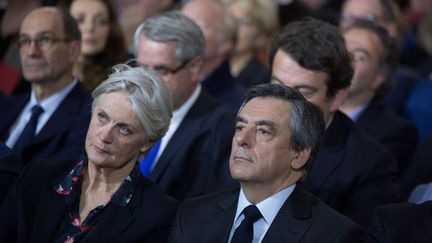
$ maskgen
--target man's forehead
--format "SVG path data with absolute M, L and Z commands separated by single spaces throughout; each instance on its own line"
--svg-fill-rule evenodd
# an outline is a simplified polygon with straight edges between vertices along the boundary
M 50 8 L 42 8 L 44 9 L 39 9 L 32 12 L 25 18 L 22 24 L 20 29 L 20 33 L 29 33 L 50 32 L 56 33 L 62 31 L 62 24 L 61 15 L 58 10 Z

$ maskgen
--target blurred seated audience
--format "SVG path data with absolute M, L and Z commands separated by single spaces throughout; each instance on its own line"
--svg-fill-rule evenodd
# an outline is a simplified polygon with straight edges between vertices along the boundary
M 267 51 L 269 41 L 272 34 L 275 33 L 278 27 L 278 20 L 276 14 L 276 8 L 269 1 L 253 0 L 225 0 L 229 10 L 236 20 L 238 25 L 237 42 L 230 56 L 230 68 L 236 82 L 241 84 L 247 88 L 251 86 L 270 81 L 270 72 L 268 66 L 258 59 L 258 55 Z
M 206 0 L 192 0 L 182 7 L 182 13 L 193 20 L 201 29 L 204 34 L 205 40 L 205 59 L 201 71 L 199 80 L 201 81 L 203 87 L 209 94 L 215 98 L 236 109 L 240 107 L 242 97 L 244 93 L 244 87 L 235 81 L 231 73 L 229 65 L 229 58 L 234 48 L 237 37 L 237 26 L 234 19 L 229 12 L 226 5 L 220 1 Z
M 86 89 L 90 92 L 101 82 L 107 78 L 113 65 L 123 62 L 127 59 L 127 52 L 121 28 L 117 21 L 116 12 L 109 0 L 73 0 L 70 4 L 69 9 L 70 13 L 76 20 L 81 32 L 81 40 L 82 46 L 80 55 L 75 63 L 73 74 L 78 77 Z
M 172 112 L 172 107 L 169 92 L 161 79 L 157 74 L 140 67 L 132 68 L 126 65 L 118 65 L 113 68 L 114 72 L 94 90 L 91 121 L 85 141 L 86 159 L 61 161 L 57 160 L 33 161 L 25 168 L 0 209 L 0 238 L 7 242 L 166 242 L 177 207 L 177 202 L 162 192 L 150 181 L 142 177 L 138 164 L 139 157 L 145 155 L 155 142 L 167 132 Z
M 350 25 L 342 30 L 347 47 L 353 58 L 354 74 L 349 88 L 347 97 L 340 109 L 351 118 L 356 124 L 356 125 L 385 146 L 394 154 L 398 161 L 399 175 L 400 177 L 411 160 L 418 141 L 418 132 L 416 127 L 394 113 L 383 105 L 381 99 L 391 85 L 394 71 L 397 62 L 396 45 L 383 28 L 366 20 L 357 19 Z
M 166 11 L 173 7 L 175 0 L 111 0 L 117 12 L 118 16 L 118 21 L 121 27 L 128 50 L 132 51 L 132 46 L 134 33 L 137 28 L 144 20 L 153 15 L 161 12 Z
M 7 145 L 20 155 L 24 162 L 37 158 L 56 159 L 79 159 L 83 152 L 82 144 L 83 144 L 90 119 L 90 108 L 91 98 L 79 81 L 72 76 L 73 65 L 80 53 L 81 44 L 81 35 L 76 22 L 69 13 L 53 7 L 37 8 L 27 15 L 21 25 L 19 37 L 17 41 L 20 52 L 24 78 L 31 84 L 31 90 L 19 96 L 12 96 L 0 105 L 0 137 Z
M 340 21 L 340 26 L 343 28 L 350 24 L 354 20 L 359 18 L 370 21 L 384 28 L 391 37 L 395 40 L 398 45 L 398 52 L 401 52 L 404 31 L 403 29 L 400 10 L 393 0 L 346 0 L 343 4 Z M 413 70 L 403 65 L 399 65 L 394 72 L 394 82 L 393 84 L 383 99 L 385 105 L 399 115 L 404 116 L 404 108 L 407 100 L 410 95 L 412 90 L 419 80 L 419 77 L 415 70 Z
M 174 111 L 168 131 L 140 164 L 143 174 L 152 180 L 167 193 L 181 201 L 185 199 L 228 187 L 237 185 L 231 178 L 228 167 L 231 140 L 234 133 L 235 112 L 216 100 L 210 97 L 199 81 L 200 71 L 204 62 L 205 42 L 203 34 L 199 27 L 191 20 L 178 12 L 167 12 L 150 17 L 142 23 L 136 31 L 134 44 L 136 51 L 137 61 L 142 65 L 154 70 L 160 74 L 168 87 L 173 101 Z

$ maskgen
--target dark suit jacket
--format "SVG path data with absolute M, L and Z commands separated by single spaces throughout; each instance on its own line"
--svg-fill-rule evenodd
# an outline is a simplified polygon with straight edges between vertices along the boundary
M 401 196 L 401 200 L 406 201 L 409 197 L 412 192 L 418 185 L 432 182 L 432 134 L 428 134 L 430 135 L 424 137 L 417 150 L 414 156 L 413 160 L 400 180 Z
M 416 148 L 418 140 L 418 132 L 415 126 L 410 123 L 406 120 L 398 116 L 383 105 L 377 101 L 373 101 L 363 112 L 356 121 L 356 125 L 365 131 L 370 136 L 378 141 L 389 149 L 395 156 L 398 161 L 399 171 L 399 177 L 410 163 L 413 154 Z
M 330 208 L 317 198 L 305 191 L 300 186 L 296 186 L 295 190 L 286 201 L 276 216 L 265 235 L 262 243 L 290 242 L 359 242 L 362 236 L 362 231 L 356 224 L 347 218 Z M 175 220 L 168 242 L 173 243 L 205 242 L 208 243 L 220 243 L 227 242 L 235 216 L 239 193 L 239 189 L 225 191 L 184 202 L 181 206 Z
M 67 209 L 66 200 L 54 190 L 54 185 L 60 178 L 64 178 L 69 171 L 76 165 L 77 161 L 32 161 L 26 168 L 20 176 L 0 209 L 0 239 L 4 242 L 52 242 L 54 236 L 57 231 Z M 124 207 L 113 203 L 106 206 L 99 216 L 98 221 L 94 228 L 86 237 L 85 242 L 165 242 L 169 233 L 178 205 L 175 200 L 167 196 L 158 189 L 148 180 L 140 176 L 135 186 L 135 192 L 128 205 Z
M 375 211 L 370 225 L 368 228 L 368 234 L 366 238 L 366 242 L 373 243 L 428 243 L 432 242 L 432 200 L 421 204 L 404 203 L 389 205 L 378 207 Z
M 248 88 L 252 86 L 264 83 L 266 83 L 270 82 L 270 71 L 267 65 L 260 63 L 256 58 L 252 58 L 247 64 L 234 79 L 236 83 L 241 84 L 245 87 Z
M 207 77 L 201 82 L 204 88 L 211 96 L 233 108 L 238 109 L 242 103 L 242 99 L 244 94 L 244 87 L 237 83 L 234 79 L 231 73 L 228 62 L 225 61 L 215 70 Z
M 338 211 L 348 216 L 361 225 L 367 225 L 374 208 L 377 206 L 394 202 L 398 200 L 399 194 L 398 187 L 396 183 L 397 167 L 397 162 L 393 155 L 381 145 L 368 136 L 354 125 L 354 124 L 347 116 L 337 111 L 330 125 L 326 130 L 323 144 L 318 155 L 313 162 L 310 173 L 305 181 L 305 188 L 316 195 L 322 200 Z
M 167 193 L 181 201 L 187 198 L 200 195 L 238 184 L 230 177 L 229 166 L 229 159 L 234 128 L 235 113 L 210 97 L 206 92 L 202 91 L 197 100 L 193 105 L 168 143 L 151 173 L 150 178 L 162 189 Z
M 11 150 L 0 140 L 0 205 L 1 205 L 10 187 L 11 187 L 21 171 L 23 166 L 23 163 L 17 154 L 16 154 Z
M 74 160 L 79 160 L 84 152 L 84 143 L 91 116 L 91 99 L 88 93 L 87 93 L 79 82 L 64 99 L 42 129 L 36 136 L 31 144 L 23 150 L 21 156 L 23 161 L 27 162 L 33 159 Z M 24 107 L 30 98 L 30 92 L 26 94 L 9 98 L 0 108 L 0 137 L 5 141 L 8 136 L 10 128 L 16 120 Z

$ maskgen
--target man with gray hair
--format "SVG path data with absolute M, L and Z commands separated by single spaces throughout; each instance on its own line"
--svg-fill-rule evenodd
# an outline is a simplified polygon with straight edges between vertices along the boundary
M 140 64 L 154 70 L 160 74 L 170 90 L 173 102 L 174 112 L 168 132 L 155 146 L 152 150 L 140 164 L 143 174 L 150 177 L 159 187 L 172 196 L 180 200 L 190 197 L 199 195 L 228 186 L 235 185 L 234 181 L 229 177 L 228 162 L 230 148 L 229 144 L 234 132 L 232 124 L 235 116 L 234 112 L 211 98 L 204 90 L 198 80 L 205 53 L 205 43 L 203 34 L 197 25 L 191 20 L 178 12 L 166 12 L 149 18 L 137 28 L 134 38 L 134 48 L 137 60 Z

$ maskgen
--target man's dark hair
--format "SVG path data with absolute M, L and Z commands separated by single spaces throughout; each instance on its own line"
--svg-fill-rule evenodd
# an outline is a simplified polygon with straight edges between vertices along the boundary
M 65 36 L 65 38 L 67 38 L 71 40 L 81 40 L 81 33 L 78 25 L 76 21 L 71 15 L 68 10 L 65 9 L 61 7 L 59 8 L 58 8 L 62 18 L 63 25 L 63 29 Z
M 313 71 L 320 71 L 327 74 L 326 84 L 327 86 L 327 97 L 332 98 L 340 90 L 349 87 L 353 74 L 353 70 L 349 53 L 346 48 L 344 40 L 339 31 L 338 28 L 322 21 L 308 17 L 299 21 L 293 22 L 285 26 L 281 32 L 273 39 L 270 47 L 269 58 L 269 62 L 272 67 L 276 51 L 280 50 L 284 52 L 298 64 L 303 68 Z
M 385 77 L 385 81 L 384 81 L 376 92 L 374 98 L 381 98 L 385 93 L 393 84 L 393 75 L 396 68 L 398 64 L 398 49 L 396 41 L 388 35 L 387 31 L 382 27 L 369 21 L 362 19 L 355 19 L 351 24 L 342 30 L 343 34 L 354 29 L 362 29 L 370 32 L 376 35 L 381 43 L 383 47 L 383 52 L 379 58 L 378 67 L 379 72 Z
M 255 98 L 263 98 L 270 97 L 286 101 L 290 104 L 291 112 L 290 120 L 288 125 L 291 132 L 291 136 L 290 145 L 294 151 L 298 152 L 308 148 L 311 149 L 310 157 L 305 166 L 304 171 L 306 174 L 311 165 L 313 160 L 318 152 L 324 134 L 325 126 L 322 111 L 316 106 L 309 102 L 296 90 L 283 85 L 267 83 L 255 86 L 247 90 L 243 99 L 243 103 L 240 109 L 240 112 L 248 102 Z

